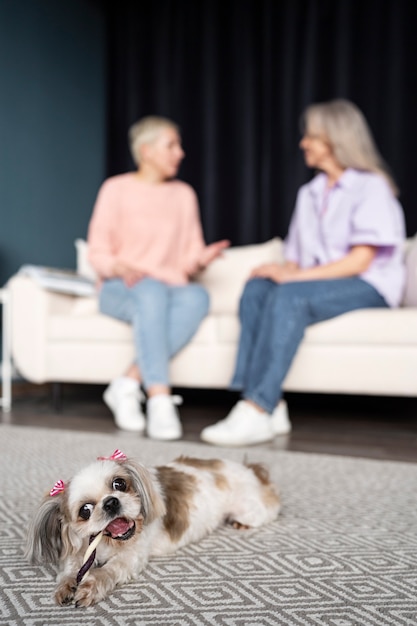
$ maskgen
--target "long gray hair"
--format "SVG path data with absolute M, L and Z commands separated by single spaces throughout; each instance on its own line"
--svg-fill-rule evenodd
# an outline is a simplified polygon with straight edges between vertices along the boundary
M 363 114 L 356 105 L 346 99 L 336 99 L 326 102 L 313 104 L 307 107 L 302 117 L 302 132 L 309 134 L 320 134 L 327 140 L 337 161 L 342 168 L 349 168 L 378 173 L 385 177 L 395 196 L 399 194 L 398 188 L 374 141 L 371 131 Z

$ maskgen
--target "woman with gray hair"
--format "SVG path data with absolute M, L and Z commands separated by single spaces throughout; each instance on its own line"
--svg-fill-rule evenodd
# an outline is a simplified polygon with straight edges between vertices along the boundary
M 225 240 L 206 246 L 203 237 L 196 194 L 189 185 L 175 178 L 184 155 L 179 130 L 175 123 L 163 117 L 149 116 L 130 127 L 129 136 L 132 155 L 138 167 L 137 171 L 111 177 L 105 181 L 99 191 L 88 231 L 89 259 L 100 277 L 99 294 L 100 312 L 132 324 L 136 359 L 124 374 L 111 382 L 104 393 L 104 400 L 113 413 L 116 424 L 121 429 L 138 432 L 146 431 L 149 437 L 157 439 L 179 439 L 183 432 L 176 405 L 180 399 L 171 395 L 169 379 L 169 360 L 189 342 L 208 311 L 209 299 L 206 290 L 198 284 L 190 282 L 190 278 L 218 257 L 230 243 Z M 147 395 L 147 416 L 142 412 L 143 388 Z
M 361 308 L 399 306 L 406 278 L 402 252 L 405 233 L 403 211 L 396 197 L 398 190 L 375 145 L 364 116 L 354 104 L 345 100 L 334 100 L 308 107 L 303 117 L 303 136 L 300 143 L 307 166 L 320 172 L 299 191 L 285 246 L 285 264 L 265 264 L 254 270 L 244 290 L 240 304 L 241 332 L 236 366 L 231 388 L 242 392 L 242 397 L 226 418 L 202 431 L 201 438 L 207 442 L 219 445 L 246 445 L 271 440 L 275 435 L 287 433 L 291 428 L 285 402 L 281 399 L 283 382 L 303 337 L 307 326 Z

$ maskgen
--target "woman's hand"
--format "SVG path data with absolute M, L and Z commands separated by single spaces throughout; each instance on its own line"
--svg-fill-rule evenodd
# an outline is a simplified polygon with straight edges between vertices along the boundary
M 222 255 L 223 251 L 229 247 L 231 242 L 228 240 L 220 240 L 209 245 L 205 247 L 200 259 L 200 265 L 204 268 L 217 258 Z
M 266 278 L 281 283 L 299 281 L 321 280 L 345 278 L 355 276 L 359 276 L 369 268 L 377 252 L 377 248 L 373 246 L 363 245 L 358 245 L 352 247 L 346 255 L 340 259 L 329 263 L 308 268 L 300 268 L 294 263 L 287 262 L 283 265 L 275 264 L 266 264 L 254 269 L 251 274 L 251 278 L 258 277 Z
M 145 277 L 144 273 L 138 270 L 125 262 L 120 260 L 116 260 L 113 267 L 113 278 L 121 278 L 128 287 L 131 287 Z
M 254 278 L 256 277 L 269 279 L 275 282 L 280 283 L 289 282 L 295 280 L 298 269 L 298 265 L 291 263 L 287 263 L 283 265 L 275 263 L 270 263 L 268 264 L 264 264 L 252 270 L 250 278 Z
M 189 276 L 193 276 L 199 272 L 203 270 L 213 261 L 217 258 L 221 256 L 224 250 L 229 247 L 231 242 L 228 240 L 221 240 L 206 246 L 205 247 L 199 259 L 189 268 L 188 272 Z

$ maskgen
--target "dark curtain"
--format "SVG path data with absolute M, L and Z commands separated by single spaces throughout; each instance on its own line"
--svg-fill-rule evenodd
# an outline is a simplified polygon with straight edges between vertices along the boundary
M 413 189 L 415 170 L 416 132 L 417 2 L 410 0 L 134 0 L 107 3 L 108 38 L 108 176 L 133 168 L 127 145 L 127 130 L 131 123 L 148 114 L 166 115 L 180 124 L 186 156 L 179 176 L 192 184 L 198 193 L 207 242 L 226 237 L 236 245 L 264 241 L 276 235 L 285 236 L 298 187 L 313 175 L 304 166 L 298 144 L 300 137 L 299 119 L 304 107 L 311 102 L 343 97 L 353 100 L 365 113 L 382 154 L 390 166 L 400 188 L 409 235 L 417 231 Z

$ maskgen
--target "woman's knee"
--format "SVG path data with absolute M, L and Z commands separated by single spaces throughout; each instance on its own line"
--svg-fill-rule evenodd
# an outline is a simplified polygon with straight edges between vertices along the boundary
M 266 279 L 260 278 L 253 278 L 246 283 L 239 303 L 239 309 L 240 315 L 244 314 L 246 310 L 250 309 L 254 306 L 259 307 L 270 292 L 273 287 L 277 287 L 277 285 Z
M 135 309 L 142 317 L 145 316 L 150 318 L 159 316 L 160 312 L 167 310 L 169 299 L 169 287 L 164 283 L 155 279 L 149 278 L 144 278 L 130 288 Z
M 122 280 L 118 279 L 110 279 L 104 281 L 99 293 L 99 309 L 101 313 L 127 322 L 131 322 L 133 313 L 132 302 L 128 288 L 124 284 Z
M 307 323 L 311 323 L 311 302 L 308 294 L 295 283 L 283 283 L 280 289 L 270 295 L 270 299 L 267 304 L 270 308 L 274 319 L 281 319 L 303 320 Z

